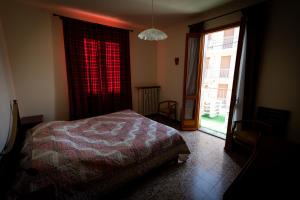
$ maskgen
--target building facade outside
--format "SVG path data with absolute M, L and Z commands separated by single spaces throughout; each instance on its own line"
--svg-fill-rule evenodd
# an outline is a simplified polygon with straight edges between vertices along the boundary
M 239 27 L 228 29 L 222 31 L 216 32 L 205 35 L 205 41 L 203 65 L 201 90 L 200 107 L 200 119 L 201 126 L 221 132 L 226 133 L 229 110 L 230 105 L 233 80 L 236 57 L 239 32 Z M 219 127 L 208 127 L 211 126 L 205 119 L 215 119 L 219 123 Z

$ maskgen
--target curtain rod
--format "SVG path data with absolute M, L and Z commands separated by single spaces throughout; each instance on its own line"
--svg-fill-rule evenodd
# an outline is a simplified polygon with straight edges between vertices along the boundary
M 198 24 L 204 22 L 211 21 L 215 19 L 220 18 L 224 16 L 229 15 L 240 11 L 243 9 L 237 9 L 232 11 L 228 13 L 227 13 L 214 17 L 210 18 L 194 24 L 188 25 L 188 27 L 190 27 L 196 24 Z
M 53 13 L 53 16 L 56 16 L 62 18 L 60 17 L 71 18 L 69 17 L 68 17 L 56 14 L 57 13 Z M 117 28 L 125 30 L 132 32 L 135 30 L 130 29 L 126 29 L 117 27 L 113 27 L 113 28 Z M 90 23 L 99 24 L 97 23 L 91 22 L 83 20 L 77 19 L 76 20 L 87 22 Z M 106 26 L 108 25 L 103 25 Z M 111 27 L 113 26 L 108 26 Z M 101 23 L 100 25 L 102 25 Z

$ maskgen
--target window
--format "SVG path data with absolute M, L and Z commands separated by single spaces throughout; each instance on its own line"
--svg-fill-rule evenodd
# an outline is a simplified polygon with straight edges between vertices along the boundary
M 237 58 L 241 55 L 237 55 L 238 40 L 234 41 L 239 38 L 239 34 L 240 26 L 230 26 L 213 31 L 206 32 L 201 40 L 205 42 L 200 51 L 202 54 L 201 64 L 202 68 L 202 72 L 200 81 L 201 89 L 199 96 L 200 97 L 199 106 L 197 113 L 200 120 L 199 126 L 205 128 L 210 129 L 210 133 L 215 134 L 219 137 L 225 138 L 227 131 L 227 120 L 232 113 L 230 109 L 230 104 L 232 96 L 232 87 L 236 88 L 237 81 L 234 81 L 234 74 L 236 58 Z M 223 44 L 230 43 L 231 38 L 234 38 L 232 48 L 227 48 L 230 47 L 225 45 L 223 50 Z M 213 122 L 219 122 L 217 123 L 211 123 Z
M 71 120 L 80 119 L 132 108 L 131 91 L 130 60 L 129 31 L 123 29 L 105 26 L 101 25 L 68 18 L 63 18 L 63 26 L 65 47 L 69 94 L 70 116 Z
M 230 64 L 231 60 L 231 56 L 222 56 L 221 59 L 220 72 L 219 77 L 222 78 L 228 78 L 229 74 Z
M 107 76 L 108 92 L 111 92 L 120 93 L 120 50 L 119 45 L 118 43 L 106 42 L 105 41 L 106 59 L 106 65 L 107 67 L 106 72 Z
M 217 96 L 218 100 L 221 100 L 226 99 L 227 96 L 228 84 L 219 84 L 218 87 L 218 91 Z
M 223 45 L 223 49 L 232 48 L 233 46 L 233 40 L 234 32 L 234 28 L 230 29 L 224 30 Z
M 96 40 L 84 38 L 84 45 L 85 67 L 86 71 L 85 75 L 86 77 L 88 93 L 93 94 L 103 93 L 108 92 L 120 93 L 120 49 L 118 43 L 108 42 L 101 42 Z M 98 65 L 102 62 L 102 58 L 105 63 L 106 69 L 104 70 Z M 105 60 L 100 56 L 103 47 L 105 54 Z M 106 77 L 106 83 L 98 78 L 100 77 Z M 107 90 L 104 89 L 107 88 Z
M 97 59 L 97 51 L 101 50 L 100 49 L 100 42 L 96 41 L 97 40 L 87 39 L 85 37 L 84 42 L 84 48 L 85 68 L 86 72 L 85 70 L 86 81 L 88 93 L 96 94 L 101 91 L 102 91 L 103 86 L 101 83 L 103 82 L 99 82 L 98 75 L 98 67 L 97 62 L 94 62 L 92 61 Z M 100 73 L 101 75 L 101 71 L 100 69 Z

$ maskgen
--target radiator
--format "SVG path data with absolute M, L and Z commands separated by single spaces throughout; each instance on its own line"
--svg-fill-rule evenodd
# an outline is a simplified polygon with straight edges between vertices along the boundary
M 149 115 L 157 113 L 158 109 L 159 95 L 160 86 L 147 86 L 143 87 L 137 87 L 138 91 L 138 112 L 143 115 Z

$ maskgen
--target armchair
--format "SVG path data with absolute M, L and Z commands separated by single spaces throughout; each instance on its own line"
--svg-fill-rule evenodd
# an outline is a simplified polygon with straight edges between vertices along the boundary
M 172 118 L 176 120 L 177 110 L 177 102 L 172 100 L 167 100 L 165 101 L 159 102 L 158 109 L 158 113 L 166 116 L 171 119 L 172 117 L 174 117 Z
M 253 151 L 262 135 L 270 134 L 272 130 L 272 126 L 268 124 L 261 121 L 253 120 L 238 120 L 240 121 L 235 121 L 232 130 L 232 135 L 233 145 L 236 144 L 245 148 L 246 150 Z

